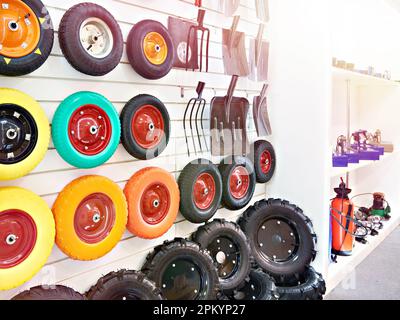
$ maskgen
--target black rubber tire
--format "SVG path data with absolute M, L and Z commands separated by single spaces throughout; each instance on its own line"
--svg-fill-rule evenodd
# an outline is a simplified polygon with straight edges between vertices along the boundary
M 11 299 L 13 300 L 37 300 L 35 301 L 44 300 L 86 300 L 84 296 L 72 289 L 61 285 L 55 286 L 38 286 L 26 291 L 22 292 L 16 296 Z
M 230 222 L 223 220 L 217 219 L 199 228 L 193 236 L 193 241 L 200 244 L 201 248 L 208 250 L 214 260 L 214 264 L 218 264 L 216 255 L 213 255 L 210 249 L 210 245 L 218 238 L 225 238 L 231 241 L 236 245 L 237 251 L 240 255 L 236 261 L 236 268 L 233 274 L 229 277 L 225 279 L 220 277 L 220 288 L 227 296 L 233 293 L 235 289 L 241 288 L 246 279 L 249 275 L 251 268 L 251 258 L 249 241 L 244 233 L 236 223 Z
M 277 300 L 279 299 L 279 295 L 276 288 L 274 279 L 270 276 L 259 269 L 252 269 L 250 274 L 242 288 L 236 291 L 234 297 L 233 295 L 233 300 L 241 301 L 252 301 L 250 300 L 259 301 L 266 301 Z
M 102 76 L 110 72 L 117 67 L 121 59 L 123 52 L 123 38 L 121 30 L 115 18 L 104 8 L 96 4 L 87 2 L 78 4 L 70 8 L 64 15 L 61 20 L 59 28 L 59 41 L 62 52 L 72 67 L 85 74 L 93 76 Z M 103 58 L 96 58 L 88 54 L 81 44 L 79 33 L 81 24 L 87 19 L 92 17 L 99 19 L 106 23 L 110 29 L 113 36 L 113 48 L 109 55 Z
M 194 161 L 193 161 L 186 166 L 180 175 L 178 180 L 181 195 L 180 206 L 180 211 L 185 218 L 189 221 L 197 224 L 206 222 L 212 218 L 220 207 L 222 195 L 222 178 L 218 169 L 211 161 L 204 159 L 199 159 Z M 209 174 L 213 177 L 215 184 L 215 197 L 210 207 L 205 210 L 200 209 L 195 203 L 194 198 L 194 188 L 197 178 L 201 175 L 206 173 Z
M 256 180 L 253 163 L 248 158 L 239 156 L 235 156 L 231 157 L 228 157 L 222 161 L 219 166 L 219 170 L 221 174 L 222 178 L 223 191 L 222 198 L 222 202 L 224 206 L 228 209 L 233 211 L 241 209 L 248 205 L 252 198 L 254 194 L 256 185 Z M 249 183 L 249 188 L 247 192 L 246 196 L 240 199 L 233 197 L 230 191 L 230 180 L 232 173 L 234 169 L 241 166 L 245 168 L 248 171 L 250 180 Z
M 163 300 L 160 291 L 153 282 L 146 278 L 144 274 L 140 272 L 131 270 L 118 270 L 120 271 L 110 273 L 98 280 L 97 284 L 91 287 L 86 294 L 87 300 Z
M 321 274 L 317 273 L 312 267 L 309 267 L 302 276 L 302 279 L 297 286 L 287 286 L 289 287 L 281 286 L 277 287 L 278 292 L 280 296 L 280 300 L 323 300 L 323 297 L 326 292 L 326 285 L 324 280 Z
M 315 258 L 316 254 L 315 250 L 317 239 L 311 220 L 305 216 L 302 210 L 296 206 L 286 201 L 279 199 L 269 199 L 260 201 L 246 210 L 238 222 L 242 229 L 249 238 L 252 254 L 258 266 L 273 276 L 278 284 L 287 283 L 302 274 Z M 289 223 L 296 233 L 297 241 L 299 244 L 297 249 L 287 261 L 276 262 L 264 255 L 261 250 L 257 240 L 259 230 L 268 219 L 281 219 Z
M 149 160 L 158 157 L 165 149 L 169 143 L 171 127 L 169 114 L 167 109 L 161 101 L 155 97 L 150 95 L 142 94 L 133 98 L 126 104 L 121 113 L 120 118 L 122 131 L 121 140 L 126 151 L 134 157 L 141 160 Z M 158 145 L 150 149 L 146 149 L 139 145 L 133 136 L 131 124 L 137 110 L 144 105 L 150 105 L 155 107 L 161 113 L 164 123 L 164 134 L 163 138 Z
M 201 249 L 199 245 L 193 242 L 179 238 L 172 241 L 167 241 L 162 245 L 156 247 L 153 252 L 149 254 L 142 270 L 159 288 L 160 286 L 163 297 L 168 300 L 174 300 L 174 297 L 169 297 L 165 290 L 164 290 L 162 282 L 164 273 L 171 262 L 179 258 L 194 262 L 202 274 L 203 283 L 207 282 L 208 283 L 205 291 L 199 293 L 200 297 L 198 295 L 196 300 L 215 300 L 219 291 L 219 278 L 213 260 L 206 250 Z M 183 296 L 178 298 L 184 300 Z
M 32 9 L 38 19 L 44 19 L 43 23 L 39 22 L 41 35 L 37 47 L 28 55 L 18 58 L 10 58 L 0 55 L 0 74 L 8 76 L 22 76 L 30 73 L 41 67 L 48 58 L 53 48 L 54 36 L 53 24 L 49 14 L 43 3 L 39 0 L 21 0 Z M 36 50 L 40 49 L 40 53 Z
M 129 62 L 135 71 L 144 78 L 153 80 L 162 78 L 168 74 L 172 68 L 174 59 L 175 52 L 172 39 L 167 28 L 157 21 L 151 20 L 143 20 L 134 25 L 129 34 L 127 40 L 127 54 Z M 146 57 L 143 48 L 144 37 L 150 32 L 156 32 L 162 35 L 168 48 L 168 52 L 166 60 L 160 65 L 152 64 Z
M 251 150 L 251 156 L 253 156 L 254 162 L 254 166 L 256 177 L 257 183 L 265 183 L 269 182 L 272 178 L 275 172 L 276 166 L 276 156 L 275 151 L 271 143 L 267 141 L 263 140 L 258 140 L 252 145 Z M 261 165 L 261 156 L 265 151 L 269 152 L 271 157 L 270 170 L 266 173 L 263 172 Z

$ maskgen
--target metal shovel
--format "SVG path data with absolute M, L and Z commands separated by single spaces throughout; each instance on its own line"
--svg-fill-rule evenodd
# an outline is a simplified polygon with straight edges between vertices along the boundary
M 271 126 L 268 112 L 267 97 L 268 84 L 265 83 L 259 96 L 254 97 L 253 102 L 253 116 L 258 136 L 261 137 L 267 136 L 272 134 L 272 130 Z
M 224 64 L 225 74 L 235 76 L 248 76 L 250 72 L 246 54 L 245 41 L 245 32 L 238 32 L 237 29 L 240 20 L 240 16 L 235 16 L 233 19 L 233 23 L 230 29 L 223 29 L 222 35 L 223 53 L 223 60 Z
M 263 41 L 263 37 L 265 26 L 264 24 L 260 24 L 257 37 L 256 39 L 252 39 L 250 43 L 250 73 L 249 78 L 254 81 L 267 81 L 268 79 L 269 50 L 269 42 Z
M 266 23 L 269 22 L 270 17 L 269 10 L 269 0 L 255 0 L 255 3 L 257 18 Z
M 234 97 L 233 95 L 238 81 L 238 76 L 233 76 L 226 97 L 214 97 L 211 102 L 210 126 L 211 130 L 211 153 L 216 156 L 239 155 L 245 155 L 249 149 L 249 143 L 247 135 L 247 117 L 249 110 L 249 101 L 245 98 Z

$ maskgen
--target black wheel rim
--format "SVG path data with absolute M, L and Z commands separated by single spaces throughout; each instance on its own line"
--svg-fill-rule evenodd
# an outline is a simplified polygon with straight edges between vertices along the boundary
M 142 295 L 139 293 L 134 289 L 125 289 L 127 290 L 118 291 L 111 295 L 110 300 L 116 301 L 121 300 L 119 301 L 132 300 L 144 300 Z
M 250 277 L 250 280 L 240 292 L 238 292 L 237 297 L 238 300 L 257 300 L 261 297 L 262 293 L 262 286 L 260 283 L 259 279 L 255 279 L 252 277 Z
M 38 132 L 36 124 L 31 114 L 24 109 L 14 104 L 4 104 L 0 106 L 0 164 L 9 165 L 17 163 L 27 158 L 33 151 L 36 145 L 38 137 Z
M 211 255 L 218 265 L 218 274 L 220 279 L 228 279 L 234 275 L 237 271 L 240 263 L 240 254 L 239 249 L 236 243 L 230 239 L 226 237 L 219 237 L 215 239 L 211 243 L 207 248 Z
M 284 263 L 294 259 L 297 257 L 299 246 L 299 237 L 294 224 L 288 220 L 277 218 L 272 218 L 265 221 L 260 226 L 257 232 L 256 238 L 257 240 L 257 248 L 267 259 L 276 263 Z
M 168 300 L 197 300 L 206 294 L 208 283 L 204 278 L 203 273 L 197 264 L 189 259 L 185 259 L 176 259 L 167 265 L 165 270 L 162 275 L 161 279 L 161 289 L 164 297 Z

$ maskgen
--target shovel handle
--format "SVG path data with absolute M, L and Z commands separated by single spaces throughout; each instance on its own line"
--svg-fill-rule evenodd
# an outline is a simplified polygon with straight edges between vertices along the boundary
M 265 83 L 263 86 L 263 87 L 260 94 L 260 101 L 262 101 L 267 97 L 267 93 L 269 86 L 269 84 Z
M 201 98 L 206 84 L 203 82 L 199 82 L 197 86 L 196 91 L 198 95 L 199 100 Z
M 201 7 L 202 5 L 202 0 L 195 0 L 195 4 L 197 7 Z
M 231 31 L 229 37 L 229 48 L 228 46 L 229 51 L 231 51 L 233 46 L 233 44 L 237 30 L 240 20 L 240 16 L 238 15 L 233 17 L 233 22 L 230 31 Z
M 203 9 L 199 9 L 198 13 L 197 22 L 199 27 L 203 27 L 204 25 L 204 20 L 206 11 Z
M 259 26 L 258 32 L 256 40 L 256 64 L 258 64 L 261 54 L 262 45 L 263 41 L 263 36 L 265 28 L 265 26 L 262 22 Z
M 230 121 L 230 113 L 231 105 L 234 93 L 239 77 L 240 76 L 234 75 L 231 80 L 228 91 L 225 101 L 225 106 L 226 122 L 229 123 Z

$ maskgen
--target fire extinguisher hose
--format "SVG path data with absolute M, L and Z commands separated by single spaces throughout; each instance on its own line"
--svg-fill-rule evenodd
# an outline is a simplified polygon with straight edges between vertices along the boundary
M 341 228 L 342 228 L 348 233 L 353 236 L 358 237 L 365 237 L 368 235 L 368 231 L 366 227 L 365 227 L 357 220 L 349 216 L 345 215 L 343 215 L 343 213 L 336 209 L 332 207 L 330 209 L 334 211 L 347 220 L 346 226 L 342 224 L 342 222 L 331 213 L 330 214 L 333 219 L 338 223 Z M 348 225 L 351 221 L 355 223 L 356 226 L 361 228 L 365 230 L 365 235 L 355 234 L 353 231 L 349 230 L 349 229 Z

